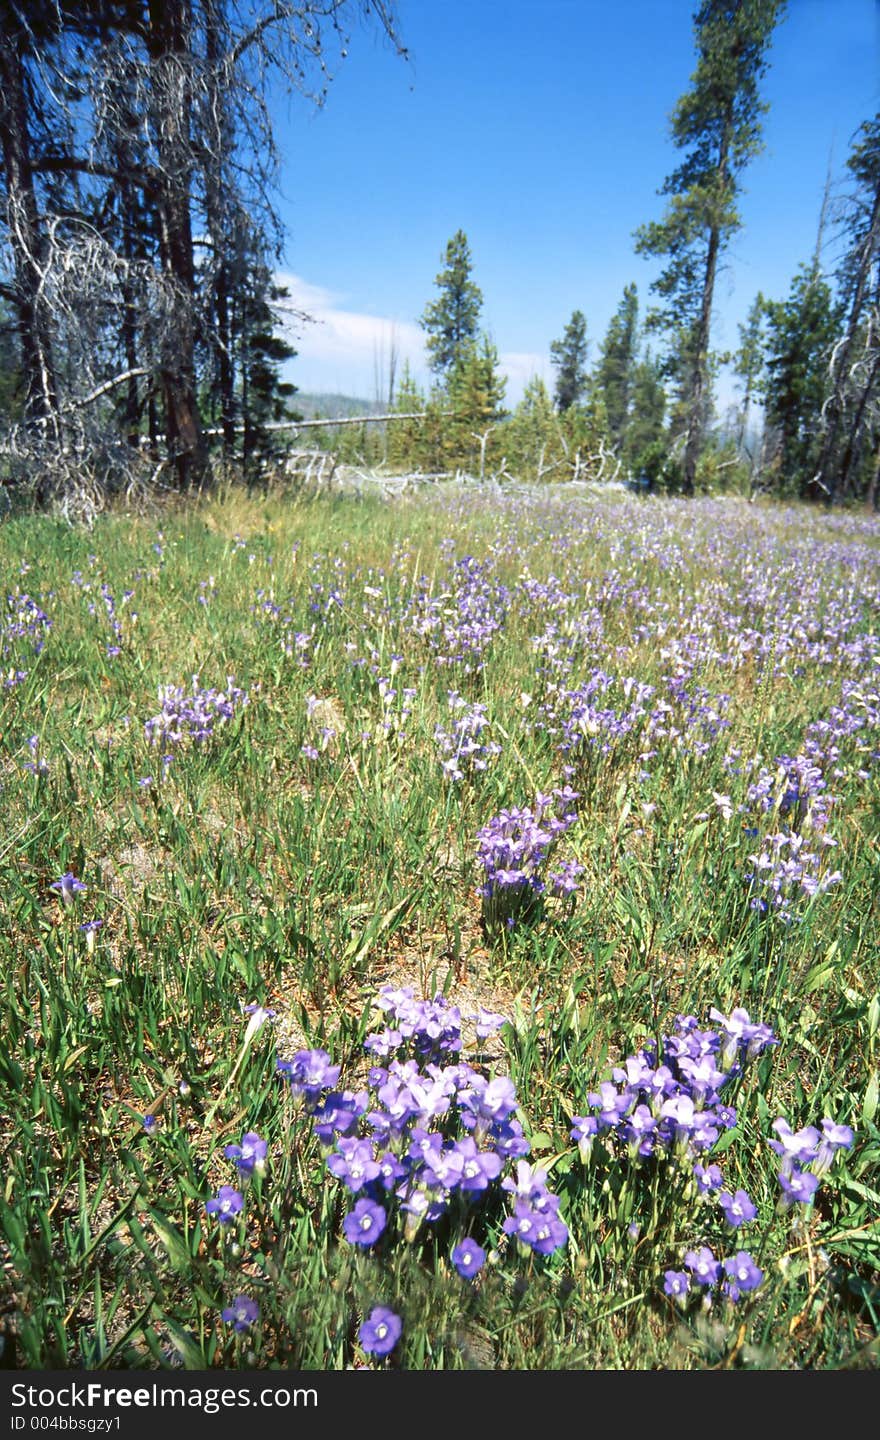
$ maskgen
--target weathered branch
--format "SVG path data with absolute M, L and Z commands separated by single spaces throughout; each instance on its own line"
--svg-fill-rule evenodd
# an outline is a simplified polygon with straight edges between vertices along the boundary
M 150 376 L 151 371 L 141 366 L 137 366 L 124 371 L 101 384 L 87 395 L 70 400 L 62 409 L 69 410 L 82 408 L 92 403 L 113 389 L 125 383 L 131 379 Z
M 429 412 L 414 412 L 410 413 L 396 413 L 381 415 L 369 415 L 296 421 L 266 422 L 261 428 L 268 431 L 297 430 L 311 428 L 327 428 L 353 425 L 374 424 L 423 419 L 427 418 Z M 223 433 L 222 429 L 214 428 L 204 431 L 207 436 L 217 436 Z M 236 433 L 244 433 L 245 426 L 236 426 Z M 440 413 L 449 414 L 453 412 L 447 411 Z

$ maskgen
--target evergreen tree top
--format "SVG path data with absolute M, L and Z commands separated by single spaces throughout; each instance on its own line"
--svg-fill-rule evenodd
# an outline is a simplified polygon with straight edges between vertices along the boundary
M 586 316 L 579 310 L 574 310 L 561 338 L 552 342 L 550 348 L 551 362 L 557 371 L 555 397 L 557 409 L 562 412 L 577 404 L 586 390 L 587 378 L 586 365 L 588 350 Z
M 483 295 L 471 277 L 472 261 L 466 234 L 459 229 L 448 242 L 445 253 L 445 267 L 437 276 L 434 282 L 440 292 L 437 298 L 427 306 L 419 322 L 427 335 L 426 346 L 430 367 L 440 378 L 446 378 L 476 340 Z

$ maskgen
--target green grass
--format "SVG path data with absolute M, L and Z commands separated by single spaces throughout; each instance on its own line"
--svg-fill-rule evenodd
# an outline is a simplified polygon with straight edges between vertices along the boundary
M 331 1370 L 362 1362 L 356 1330 L 373 1303 L 398 1309 L 405 1329 L 392 1363 L 409 1368 L 877 1368 L 880 1298 L 878 834 L 880 726 L 872 722 L 880 526 L 863 518 L 723 503 L 548 497 L 376 503 L 261 500 L 232 491 L 225 498 L 153 519 L 102 517 L 90 532 L 27 516 L 0 525 L 4 593 L 30 596 L 50 619 L 40 654 L 0 610 L 0 672 L 28 672 L 0 691 L 0 1015 L 0 1240 L 7 1250 L 0 1310 L 5 1364 L 31 1367 L 282 1366 Z M 275 1074 L 276 1054 L 321 1045 L 362 1085 L 361 1047 L 377 988 L 389 982 L 506 1013 L 503 1046 L 487 1068 L 513 1078 L 535 1161 L 547 1166 L 571 1235 L 567 1250 L 544 1260 L 505 1244 L 499 1208 L 485 1217 L 492 1262 L 474 1286 L 450 1270 L 444 1229 L 360 1255 L 341 1238 L 346 1192 L 326 1173 L 319 1145 Z M 729 1246 L 759 1249 L 766 1282 L 745 1304 L 681 1310 L 662 1293 L 663 1275 L 710 1225 L 675 1167 L 629 1166 L 600 1144 L 584 1166 L 568 1131 L 612 1066 L 688 1012 L 707 1024 L 709 1008 L 745 1007 L 780 1039 L 743 1078 L 722 1162 L 728 1188 L 745 1187 L 759 1206 L 759 1222 Z M 801 753 L 807 728 L 839 705 L 847 683 L 867 719 L 826 773 L 838 885 L 798 905 L 792 924 L 750 908 L 748 825 L 781 826 L 781 814 L 754 819 L 742 763 Z M 508 935 L 483 930 L 475 835 L 494 815 L 568 779 L 580 793 L 578 822 L 563 844 L 585 869 L 575 900 L 550 900 Z M 614 683 L 594 704 L 625 709 L 624 677 L 663 689 L 678 667 L 690 695 L 725 696 L 727 726 L 698 746 L 699 722 L 679 708 L 646 759 L 643 731 L 559 753 L 560 695 L 602 668 Z M 838 1160 L 797 1230 L 778 1208 L 770 1123 L 781 1114 L 796 1128 L 831 1116 L 857 1131 L 853 1151 Z M 163 685 L 188 685 L 193 675 L 221 690 L 231 675 L 249 699 L 207 742 L 176 745 L 167 769 L 143 732 Z M 460 558 L 478 559 L 500 624 L 479 663 L 439 663 Z M 482 704 L 501 753 L 456 785 L 444 780 L 434 729 L 452 725 L 447 691 Z M 244 1217 L 224 1236 L 204 1202 L 235 1175 L 222 1149 L 250 1129 L 269 1140 L 269 1169 L 248 1191 Z M 241 1291 L 260 1300 L 260 1327 L 238 1338 L 219 1313 Z M 245 1047 L 246 1002 L 279 1012 Z M 88 889 L 66 906 L 50 885 L 70 870 Z M 734 665 L 731 636 L 761 637 Z M 745 807 L 725 819 L 715 795 Z M 91 943 L 79 925 L 101 919 Z

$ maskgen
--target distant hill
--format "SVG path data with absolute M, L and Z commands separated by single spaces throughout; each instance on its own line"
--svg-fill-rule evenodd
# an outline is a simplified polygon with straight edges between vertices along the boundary
M 337 394 L 297 392 L 288 400 L 289 408 L 304 419 L 325 418 L 331 419 L 350 416 L 378 414 L 386 413 L 387 405 L 383 402 Z

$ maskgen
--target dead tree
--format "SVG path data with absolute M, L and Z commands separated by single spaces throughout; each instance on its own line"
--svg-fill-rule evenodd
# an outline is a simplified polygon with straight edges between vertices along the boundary
M 6 226 L 12 258 L 13 280 L 4 293 L 15 310 L 27 413 L 45 425 L 55 425 L 57 417 L 57 398 L 50 319 L 43 294 L 44 244 L 35 185 L 25 74 L 25 57 L 28 37 L 21 27 L 0 30 L 0 130 L 6 194 Z
M 14 315 L 34 450 L 46 475 L 51 444 L 58 450 L 60 476 L 70 476 L 69 455 L 83 459 L 88 414 L 115 428 L 137 457 L 147 424 L 154 468 L 183 490 L 207 474 L 208 448 L 199 397 L 214 387 L 227 459 L 245 420 L 245 449 L 255 433 L 246 390 L 249 362 L 271 368 L 279 356 L 257 331 L 271 325 L 272 276 L 281 238 L 272 203 L 277 161 L 267 100 L 270 74 L 322 104 L 333 57 L 345 55 L 344 23 L 358 11 L 373 18 L 396 44 L 391 6 L 383 0 L 254 0 L 89 0 L 6 0 L 0 44 L 0 152 L 6 263 L 0 293 Z M 10 448 L 20 456 L 28 449 L 20 430 Z M 69 280 L 76 273 L 87 282 L 78 297 Z
M 848 399 L 852 400 L 853 382 L 859 372 L 858 351 L 866 329 L 870 338 L 874 333 L 870 317 L 865 314 L 873 297 L 876 304 L 880 260 L 880 122 L 879 118 L 861 127 L 862 141 L 855 149 L 847 163 L 861 185 L 861 193 L 851 200 L 853 242 L 844 263 L 844 281 L 849 294 L 847 320 L 842 340 L 835 348 L 829 368 L 831 389 L 823 410 L 824 432 L 814 483 L 825 493 L 828 505 L 832 505 L 844 479 L 838 449 L 846 415 Z M 868 391 L 855 398 L 856 428 L 850 427 L 842 463 L 848 479 L 863 420 L 869 404 Z M 871 364 L 865 377 L 869 386 L 876 382 L 876 368 Z

